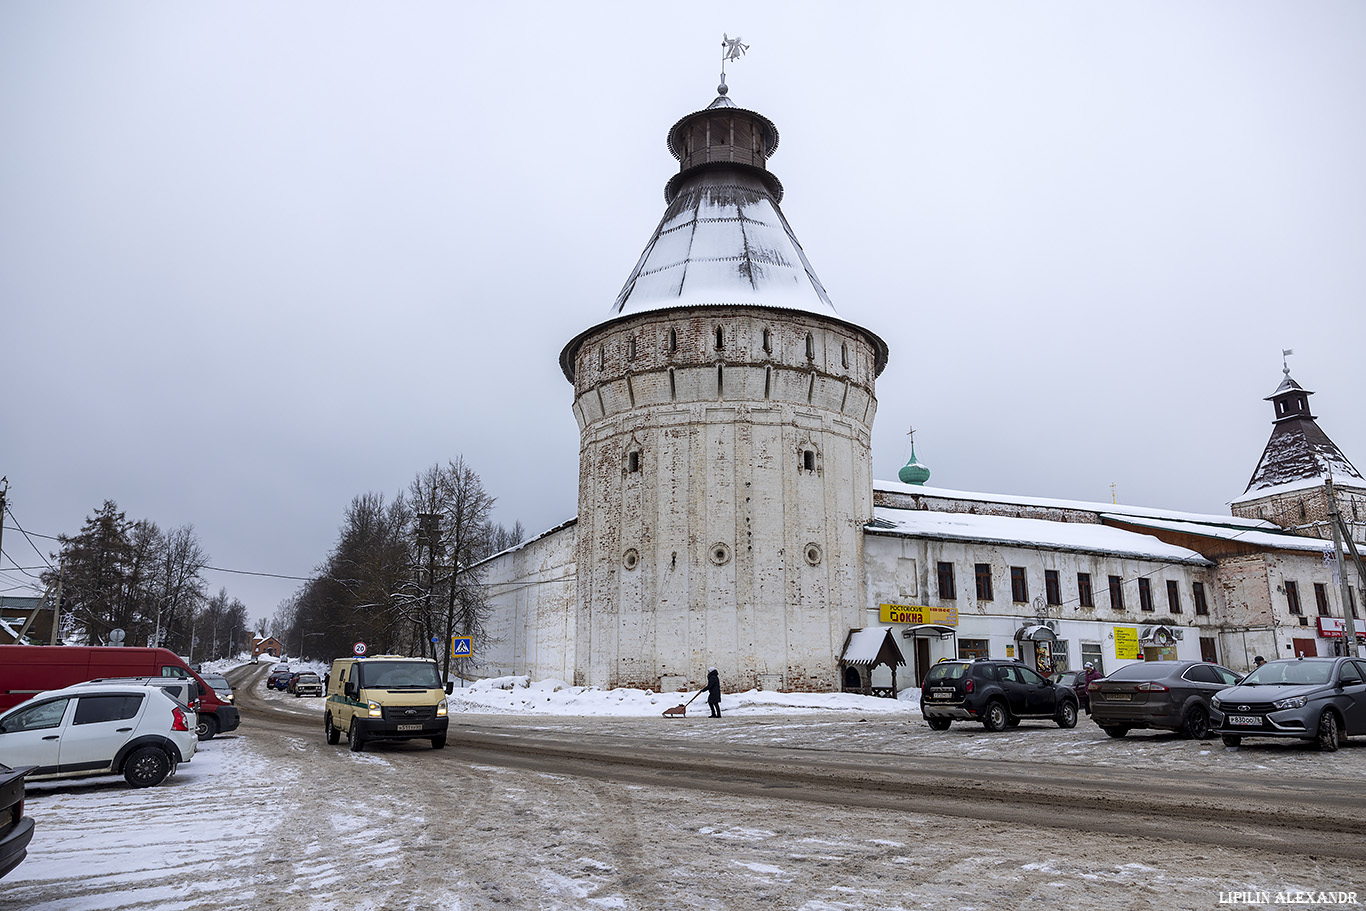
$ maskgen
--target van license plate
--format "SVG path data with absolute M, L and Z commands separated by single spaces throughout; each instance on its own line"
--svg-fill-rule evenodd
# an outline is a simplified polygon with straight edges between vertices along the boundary
M 1238 715 L 1228 715 L 1228 722 L 1230 725 L 1247 726 L 1261 726 L 1263 722 L 1262 716 Z
M 418 724 L 399 724 L 396 729 L 401 732 L 404 731 L 414 731 L 421 730 L 422 725 Z

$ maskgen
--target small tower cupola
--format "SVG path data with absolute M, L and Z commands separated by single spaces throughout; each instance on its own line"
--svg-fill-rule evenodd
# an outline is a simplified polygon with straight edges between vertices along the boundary
M 909 461 L 898 471 L 898 477 L 901 482 L 908 485 L 923 486 L 929 479 L 931 472 L 926 466 L 918 461 L 914 448 L 913 429 L 907 434 L 911 437 Z
M 1276 391 L 1264 400 L 1272 402 L 1275 410 L 1275 422 L 1298 418 L 1314 419 L 1306 400 L 1308 396 L 1314 394 L 1311 390 L 1306 390 L 1292 379 L 1287 365 L 1284 369 L 1284 379 Z

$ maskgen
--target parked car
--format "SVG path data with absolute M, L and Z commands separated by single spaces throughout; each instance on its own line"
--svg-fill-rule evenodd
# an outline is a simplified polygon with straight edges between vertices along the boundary
M 1349 735 L 1366 734 L 1366 659 L 1340 658 L 1297 658 L 1268 661 L 1250 672 L 1239 685 L 1222 691 L 1212 703 L 1211 718 L 1214 730 L 1228 747 L 1239 746 L 1244 736 L 1291 737 L 1316 742 L 1321 751 L 1334 752 Z
M 231 704 L 235 704 L 235 689 L 227 679 L 221 674 L 208 673 L 200 675 L 205 683 L 210 686 L 221 701 Z
M 289 679 L 294 673 L 288 666 L 275 668 L 267 679 L 266 685 L 268 689 L 275 689 L 284 690 Z
M 1210 736 L 1211 701 L 1215 694 L 1237 683 L 1241 677 L 1233 671 L 1212 662 L 1188 661 L 1150 661 L 1126 665 L 1117 669 L 1108 676 L 1092 682 L 1088 688 L 1092 719 L 1111 737 L 1122 738 L 1132 729 L 1161 729 L 1177 731 L 1190 738 L 1203 739 Z
M 315 673 L 309 672 L 300 672 L 292 677 L 287 686 L 289 692 L 293 693 L 296 697 L 309 696 L 324 696 L 323 680 Z
M 30 769 L 26 767 L 14 769 L 0 763 L 0 879 L 26 858 L 27 848 L 32 838 L 34 829 L 33 818 L 24 815 L 25 780 L 26 774 Z
M 220 700 L 216 694 L 184 660 L 167 649 L 133 647 L 0 645 L 0 710 L 15 706 L 41 692 L 49 691 L 100 678 L 169 677 L 193 680 L 200 703 L 197 724 L 198 735 L 201 740 L 210 739 L 218 733 L 236 729 L 240 723 L 238 708 Z
M 191 761 L 198 741 L 189 710 L 160 687 L 108 683 L 85 684 L 39 694 L 27 703 L 0 714 L 0 763 L 35 767 L 27 775 L 31 780 L 121 773 L 132 787 L 152 787 L 174 774 L 178 763 Z
M 977 659 L 972 661 L 944 661 L 931 667 L 922 685 L 921 710 L 929 726 L 935 730 L 947 730 L 955 719 L 980 721 L 988 731 L 1001 731 L 1027 717 L 1053 718 L 1060 727 L 1071 728 L 1077 724 L 1078 701 L 1075 693 L 1068 687 L 1052 682 L 1031 668 L 1012 660 Z

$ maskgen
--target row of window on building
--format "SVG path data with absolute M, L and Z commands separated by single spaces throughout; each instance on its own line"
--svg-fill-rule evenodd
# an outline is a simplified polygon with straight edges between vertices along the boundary
M 980 602 L 993 602 L 995 597 L 991 564 L 974 564 L 975 599 Z M 955 564 L 940 561 L 937 565 L 938 595 L 941 600 L 957 600 Z M 1027 603 L 1030 599 L 1026 567 L 1012 566 L 1010 570 L 1011 602 Z M 1060 572 L 1056 570 L 1044 570 L 1044 594 L 1046 603 L 1051 606 L 1063 606 Z M 1091 573 L 1077 572 L 1077 596 L 1071 603 L 1084 608 L 1096 607 Z M 1152 580 L 1145 577 L 1136 579 L 1139 611 L 1156 612 Z M 1109 574 L 1107 582 L 1111 610 L 1125 611 L 1124 578 Z M 1169 614 L 1182 614 L 1184 609 L 1180 584 L 1174 580 L 1165 580 L 1166 603 Z M 1195 615 L 1204 616 L 1210 614 L 1204 582 L 1193 581 L 1191 596 Z M 1285 581 L 1284 586 L 1290 615 L 1300 616 L 1304 614 L 1297 581 Z M 1331 617 L 1326 583 L 1312 583 L 1318 616 Z M 1354 618 L 1358 615 L 1353 591 L 1348 587 L 1349 606 Z
M 1283 581 L 1289 613 L 1296 616 L 1303 616 L 1304 612 L 1297 581 Z M 1332 616 L 1329 607 L 1326 583 L 1313 583 L 1314 594 L 1318 616 L 1327 617 Z M 1350 609 L 1354 618 L 1358 616 L 1357 612 L 1355 592 L 1348 586 L 1347 595 Z
M 995 601 L 992 565 L 980 563 L 974 565 L 975 599 L 980 602 Z M 954 563 L 940 561 L 937 566 L 938 595 L 941 600 L 957 600 L 957 595 Z M 1027 603 L 1030 599 L 1027 569 L 1013 565 L 1010 569 L 1011 602 Z M 1077 595 L 1070 603 L 1086 608 L 1095 607 L 1092 574 L 1079 571 L 1076 575 Z M 1060 572 L 1056 570 L 1044 570 L 1044 596 L 1049 606 L 1063 606 Z M 1107 577 L 1111 610 L 1122 611 L 1126 609 L 1123 577 L 1111 575 Z M 1149 612 L 1156 610 L 1151 579 L 1141 577 L 1137 581 L 1139 610 Z M 1180 615 L 1184 610 L 1181 590 L 1178 581 L 1166 580 L 1165 584 L 1168 612 Z M 1192 601 L 1195 615 L 1208 615 L 1209 609 L 1204 583 L 1197 581 L 1192 584 Z

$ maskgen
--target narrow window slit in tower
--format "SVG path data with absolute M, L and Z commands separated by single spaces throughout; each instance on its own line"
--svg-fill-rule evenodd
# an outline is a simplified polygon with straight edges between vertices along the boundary
M 841 355 L 842 359 L 842 365 L 845 369 L 849 368 L 849 359 L 847 343 L 843 343 Z
M 814 360 L 815 356 L 814 338 L 812 334 L 809 332 L 806 336 L 806 356 L 808 360 Z
M 812 402 L 814 398 L 814 389 L 816 381 L 816 375 L 814 372 L 810 375 L 808 393 L 808 403 Z
M 676 329 L 671 328 L 669 331 L 669 351 L 672 353 L 677 351 L 677 334 Z
M 723 329 L 718 325 L 715 330 L 715 346 L 716 350 L 722 350 L 724 346 Z
M 771 396 L 771 383 L 772 367 L 765 367 L 765 378 L 764 397 L 767 401 Z
M 630 407 L 635 408 L 635 401 L 632 378 L 628 375 L 626 379 L 627 388 Z
M 670 368 L 668 372 L 670 395 L 670 400 L 672 401 L 676 400 L 676 393 L 675 372 L 673 368 Z
M 766 328 L 762 330 L 762 350 L 766 353 L 771 353 L 771 343 L 770 330 Z
M 723 366 L 717 366 L 717 391 L 718 397 L 722 395 L 724 391 L 723 376 Z

